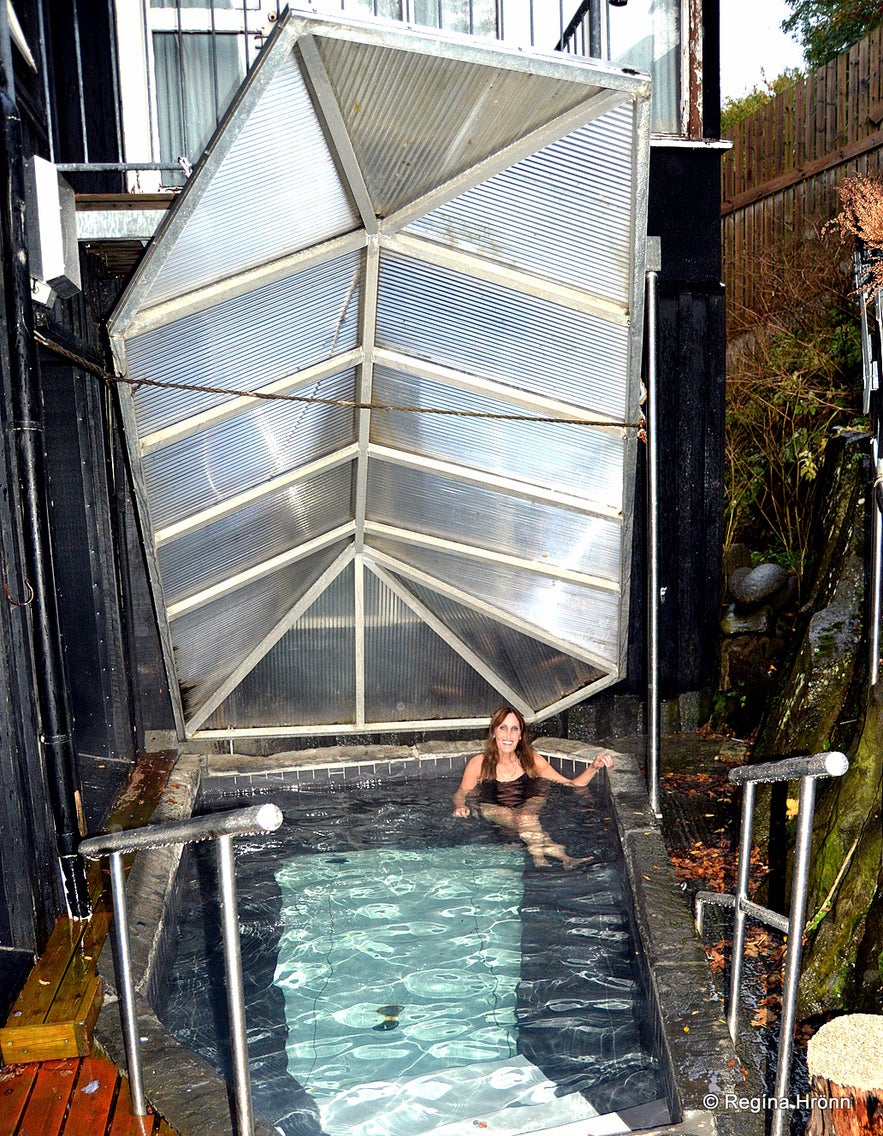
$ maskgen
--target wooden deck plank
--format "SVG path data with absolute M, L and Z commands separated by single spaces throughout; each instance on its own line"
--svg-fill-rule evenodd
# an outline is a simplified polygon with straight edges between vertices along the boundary
M 117 1069 L 105 1059 L 86 1057 L 82 1061 L 72 1097 L 70 1109 L 65 1122 L 65 1131 L 72 1136 L 89 1133 L 95 1136 L 104 1136 L 109 1123 L 120 1077 Z
M 98 956 L 109 931 L 112 918 L 112 912 L 109 898 L 101 897 L 94 909 L 93 913 L 78 945 L 71 956 L 66 970 L 51 1005 L 47 1010 L 44 1020 L 50 1022 L 83 1020 L 77 1013 L 83 998 L 84 991 L 95 976 Z
M 80 1061 L 76 1060 L 52 1061 L 43 1063 L 38 1071 L 35 1083 L 15 1136 L 48 1136 L 59 1133 L 70 1102 Z
M 21 1027 L 43 1022 L 62 981 L 69 961 L 85 930 L 85 924 L 62 917 L 56 922 L 46 948 L 36 962 L 7 1019 L 9 1023 Z
M 142 1117 L 133 1117 L 131 1110 L 131 1098 L 128 1079 L 121 1076 L 119 1090 L 111 1126 L 107 1136 L 153 1136 L 156 1119 L 155 1113 Z
M 37 1066 L 27 1066 L 13 1065 L 0 1070 L 0 1132 L 5 1136 L 12 1136 L 17 1131 L 19 1123 L 27 1105 L 38 1071 Z

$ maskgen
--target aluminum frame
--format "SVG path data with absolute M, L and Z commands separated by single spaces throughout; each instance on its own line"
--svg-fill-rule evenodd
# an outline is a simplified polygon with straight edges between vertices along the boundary
M 434 718 L 430 691 L 418 720 L 378 721 L 366 693 L 365 671 L 384 660 L 365 657 L 365 572 L 437 634 L 477 675 L 534 722 L 550 716 L 622 678 L 626 659 L 632 500 L 639 427 L 650 112 L 650 80 L 594 60 L 537 56 L 441 34 L 290 12 L 279 24 L 117 306 L 109 327 L 116 367 L 133 382 L 150 382 L 153 362 L 139 346 L 139 364 L 129 373 L 128 343 L 149 332 L 168 327 L 164 343 L 173 344 L 176 323 L 189 316 L 196 336 L 214 307 L 359 252 L 361 269 L 336 302 L 341 326 L 358 285 L 357 344 L 338 347 L 335 327 L 327 326 L 330 354 L 278 379 L 222 391 L 222 400 L 173 422 L 138 433 L 138 387 L 120 385 L 120 399 L 163 651 L 180 738 L 312 735 L 382 731 L 471 728 L 482 725 L 493 707 L 479 706 L 474 717 Z M 197 270 L 193 286 L 168 299 L 163 294 L 163 270 L 171 257 L 177 282 L 182 264 L 173 251 L 195 217 L 200 231 L 211 229 L 211 181 L 223 167 L 227 178 L 254 178 L 256 171 L 232 168 L 234 144 L 282 68 L 293 60 L 299 69 L 341 184 L 349 198 L 355 226 L 274 259 L 224 274 L 224 246 L 212 248 L 213 279 Z M 504 258 L 405 230 L 409 224 L 527 158 L 542 160 L 543 149 L 591 122 L 620 156 L 614 198 L 626 211 L 619 259 L 625 266 L 613 300 L 596 288 L 556 280 L 553 260 L 547 273 L 514 262 L 511 247 Z M 198 445 L 206 430 L 253 408 L 261 397 L 295 397 L 348 370 L 355 371 L 354 443 L 292 463 L 282 436 L 266 440 L 279 468 L 265 483 L 212 493 L 212 502 L 162 527 L 151 521 L 152 498 L 142 459 L 172 444 Z M 601 517 L 619 524 L 620 542 L 616 563 L 589 574 L 519 553 L 516 537 L 497 549 L 369 519 L 369 471 L 375 461 L 422 470 L 589 518 Z M 417 296 L 382 293 L 381 280 L 387 257 L 422 266 L 421 273 L 444 273 L 466 307 L 482 295 L 527 297 L 548 314 L 544 341 L 528 345 L 551 356 L 571 320 L 592 319 L 593 369 L 604 363 L 608 408 L 597 407 L 584 358 L 567 359 L 581 397 L 543 392 L 518 384 L 515 362 L 528 331 L 506 310 L 498 311 L 502 327 L 486 326 L 498 356 L 511 360 L 503 372 L 463 351 L 455 362 L 429 328 L 430 346 L 411 350 L 408 320 Z M 351 562 L 355 633 L 355 705 L 328 724 L 301 723 L 292 704 L 290 726 L 260 723 L 223 731 L 204 724 L 276 643 L 301 620 Z M 456 414 L 457 391 L 500 402 L 510 417 L 563 421 L 610 438 L 615 458 L 603 472 L 604 493 L 581 493 L 549 479 L 492 473 L 476 467 L 467 447 L 455 461 L 432 452 L 433 408 L 420 405 L 420 380 L 445 387 Z M 351 520 L 170 605 L 165 599 L 158 549 L 186 535 L 195 540 L 219 517 L 234 518 L 250 504 L 275 492 L 281 500 L 311 476 L 347 464 L 351 465 Z M 299 598 L 286 617 L 269 626 L 227 677 L 186 711 L 182 690 L 192 684 L 176 664 L 176 625 L 181 616 L 247 588 L 345 539 L 349 547 L 313 581 L 301 578 Z M 616 626 L 602 632 L 602 652 L 577 645 L 509 609 L 503 593 L 494 602 L 465 592 L 460 581 L 427 573 L 374 545 L 389 538 L 404 548 L 424 548 L 519 573 L 519 579 L 554 580 L 590 597 L 600 591 L 615 598 Z M 593 668 L 602 676 L 545 705 L 532 705 L 407 588 L 409 579 L 491 619 L 504 643 L 509 632 L 525 635 Z M 409 161 L 389 162 L 388 153 L 431 146 L 432 92 L 421 87 L 421 70 L 432 58 L 434 69 L 475 67 L 477 96 L 446 151 L 432 157 L 438 183 L 427 191 L 419 180 L 409 197 Z M 414 413 L 419 426 L 411 448 L 384 445 L 375 438 L 375 365 L 390 369 L 416 383 L 416 404 L 395 413 Z M 375 168 L 370 137 L 354 145 L 348 124 L 360 107 L 340 104 L 342 84 L 349 90 L 362 85 L 389 137 L 380 140 Z M 359 46 L 378 49 L 395 78 L 400 118 L 380 114 L 370 69 L 360 70 Z M 192 386 L 213 391 L 211 359 L 221 362 L 238 329 L 222 325 L 197 357 L 207 361 Z M 495 75 L 531 99 L 531 126 L 523 126 L 519 106 L 494 104 Z M 491 152 L 467 159 L 472 124 L 480 122 L 485 142 L 496 130 L 501 143 Z M 378 309 L 399 328 L 404 346 L 393 348 L 378 340 Z M 602 233 L 611 208 L 600 185 L 594 215 Z M 589 194 L 588 175 L 577 174 L 560 192 Z M 380 198 L 400 202 L 386 217 L 372 199 L 372 185 Z M 605 136 L 605 116 L 631 104 L 632 115 L 620 114 Z M 297 337 L 300 312 L 291 312 L 290 335 Z M 271 223 L 244 212 L 245 224 Z M 567 256 L 567 233 L 562 231 L 560 256 Z M 622 339 L 625 363 L 614 363 Z M 511 245 L 529 240 L 527 229 Z

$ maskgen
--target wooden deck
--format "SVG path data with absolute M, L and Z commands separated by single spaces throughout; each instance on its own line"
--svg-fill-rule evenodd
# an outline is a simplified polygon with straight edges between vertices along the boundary
M 98 864 L 89 864 L 89 881 L 94 913 L 88 921 L 73 921 L 61 916 L 0 1031 L 0 1053 L 5 1064 L 0 1070 L 0 1136 L 123 1136 L 176 1136 L 174 1129 L 155 1113 L 140 1118 L 132 1115 L 128 1081 L 115 1064 L 105 1056 L 91 1034 L 103 996 L 96 963 L 111 924 L 111 907 L 107 877 Z M 141 755 L 106 821 L 106 827 L 133 827 L 146 823 L 160 797 L 173 762 L 172 754 Z
M 0 1135 L 5 1136 L 98 1136 L 175 1136 L 175 1130 L 156 1114 L 138 1118 L 132 1115 L 128 1081 L 113 1062 L 94 1053 L 87 1057 L 7 1066 L 0 1070 Z

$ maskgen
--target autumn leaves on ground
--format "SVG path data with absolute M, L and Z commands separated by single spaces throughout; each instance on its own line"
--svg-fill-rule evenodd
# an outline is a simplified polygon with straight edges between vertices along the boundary
M 669 853 L 679 880 L 691 895 L 698 890 L 734 893 L 736 881 L 741 790 L 727 780 L 729 771 L 738 762 L 724 755 L 715 755 L 713 759 L 700 761 L 701 768 L 688 768 L 664 774 L 661 780 L 663 807 L 663 829 Z M 750 1026 L 756 1029 L 776 1026 L 781 1006 L 784 936 L 759 925 L 749 923 L 745 947 L 746 967 L 743 999 L 750 1016 Z M 703 945 L 722 995 L 726 995 L 730 962 L 730 916 L 723 916 L 717 921 L 726 927 L 726 937 L 715 937 L 714 927 L 718 924 L 709 919 Z M 768 875 L 769 869 L 756 848 L 752 851 L 749 890 L 753 898 Z M 689 839 L 690 834 L 700 834 L 702 839 Z

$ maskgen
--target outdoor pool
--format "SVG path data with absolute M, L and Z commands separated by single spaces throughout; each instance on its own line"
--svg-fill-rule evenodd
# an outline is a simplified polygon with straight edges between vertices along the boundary
M 667 1070 L 653 1046 L 659 1032 L 634 924 L 622 853 L 603 776 L 584 793 L 552 785 L 541 819 L 545 829 L 585 863 L 572 870 L 534 866 L 523 845 L 480 819 L 451 818 L 451 795 L 459 778 L 451 775 L 269 790 L 287 818 L 281 830 L 265 839 L 236 843 L 236 864 L 254 1108 L 287 1136 L 417 1136 L 479 1130 L 508 1134 L 555 1130 L 588 1136 L 668 1123 Z M 226 1008 L 212 847 L 197 845 L 181 867 L 177 941 L 156 1008 L 171 1033 L 223 1071 L 226 1065 Z M 233 807 L 261 796 L 256 785 L 247 793 L 202 801 L 201 812 Z

